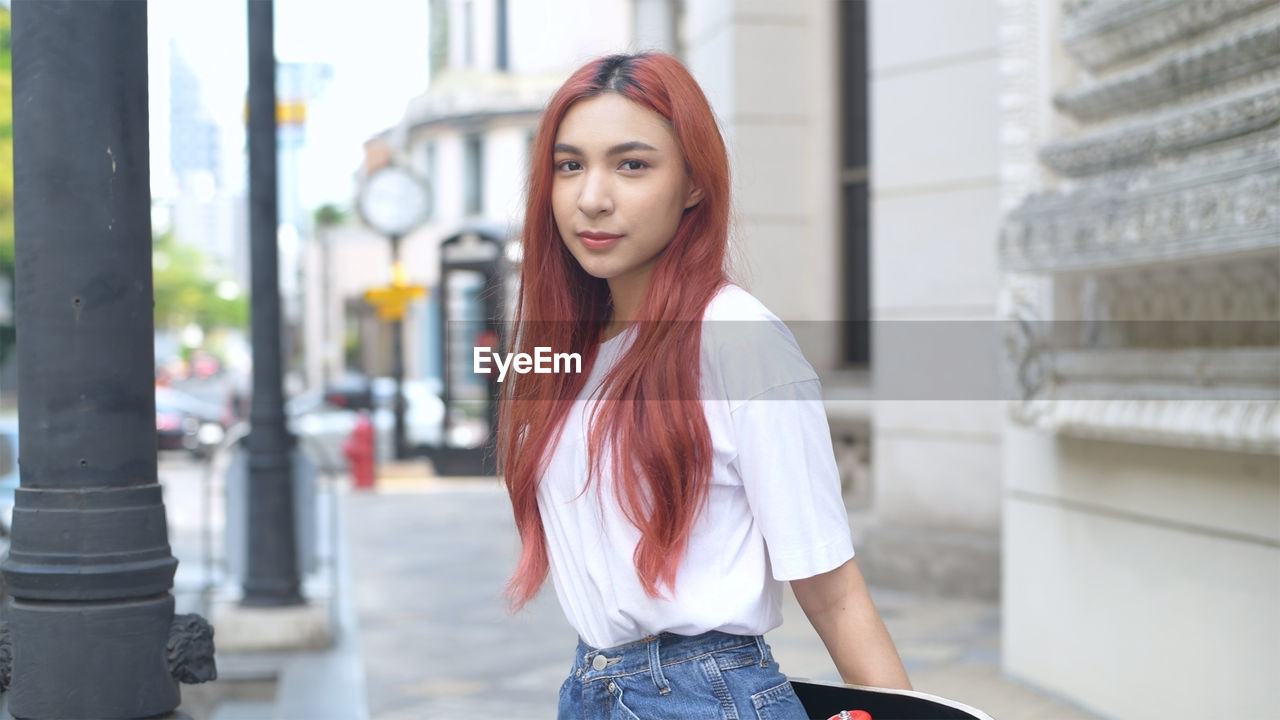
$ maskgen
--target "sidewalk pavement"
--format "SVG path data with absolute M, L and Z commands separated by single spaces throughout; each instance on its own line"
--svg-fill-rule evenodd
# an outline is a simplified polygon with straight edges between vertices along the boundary
M 351 597 L 358 629 L 358 651 L 363 662 L 368 714 L 375 720 L 468 720 L 485 717 L 538 720 L 554 717 L 558 689 L 569 667 L 577 637 L 564 620 L 550 584 L 522 612 L 508 614 L 501 592 L 519 549 L 506 494 L 495 478 L 446 479 L 409 476 L 380 478 L 377 491 L 349 493 L 343 500 Z M 872 588 L 872 594 L 899 649 L 916 689 L 948 697 L 981 709 L 999 720 L 1080 720 L 1096 717 L 1004 676 L 999 668 L 1000 624 L 998 607 L 990 603 L 947 599 Z M 784 671 L 792 677 L 838 681 L 824 647 L 788 591 L 782 627 L 767 636 Z

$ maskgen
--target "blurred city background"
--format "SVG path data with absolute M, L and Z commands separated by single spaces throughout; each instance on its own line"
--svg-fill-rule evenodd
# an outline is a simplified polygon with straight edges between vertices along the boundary
M 792 327 L 821 380 L 859 561 L 918 689 L 954 698 L 1001 718 L 1280 717 L 1280 150 L 1280 3 L 1275 0 L 471 0 L 276 0 L 279 252 L 287 422 L 301 449 L 295 492 L 304 593 L 320 619 L 298 648 L 261 646 L 218 619 L 236 601 L 246 550 L 243 439 L 251 374 L 246 125 L 247 52 L 244 2 L 150 1 L 148 32 L 157 438 L 180 610 L 205 614 L 218 631 L 220 680 L 183 688 L 184 710 L 198 718 L 549 718 L 575 642 L 549 588 L 523 613 L 508 615 L 500 593 L 517 551 L 509 510 L 490 458 L 494 383 L 471 371 L 471 347 L 496 343 L 513 296 L 528 153 L 543 104 L 574 68 L 598 55 L 654 48 L 680 56 L 707 92 L 730 150 L 733 180 L 735 277 Z M 17 442 L 9 11 L 1 10 L 0 58 L 0 468 L 11 513 Z M 770 638 L 786 673 L 837 681 L 821 644 L 789 596 L 784 626 Z M 371 423 L 377 470 L 364 479 L 348 463 L 361 412 Z M 902 328 L 970 327 L 989 342 L 976 349 L 901 332 Z M 1002 389 L 952 392 L 976 371 L 1000 371 Z M 404 233 L 373 227 L 391 204 L 414 222 Z M 941 390 L 883 392 L 897 378 L 929 377 Z M 396 374 L 403 374 L 403 437 L 396 438 Z

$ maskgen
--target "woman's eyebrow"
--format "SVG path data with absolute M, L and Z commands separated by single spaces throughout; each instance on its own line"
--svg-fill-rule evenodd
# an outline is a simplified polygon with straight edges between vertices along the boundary
M 630 141 L 610 147 L 606 154 L 610 156 L 639 151 L 650 151 L 657 152 L 658 149 L 648 144 L 641 141 Z M 561 153 L 572 154 L 581 156 L 584 155 L 583 151 L 577 147 L 566 143 L 557 143 L 553 148 L 553 153 Z

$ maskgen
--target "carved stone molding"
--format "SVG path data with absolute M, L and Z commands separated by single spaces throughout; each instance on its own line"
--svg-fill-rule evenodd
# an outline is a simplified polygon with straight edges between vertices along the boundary
M 1060 92 L 1054 98 L 1055 106 L 1082 121 L 1093 121 L 1154 107 L 1182 96 L 1256 74 L 1280 66 L 1280 21 L 1273 21 L 1207 45 L 1199 46 L 1084 87 Z
M 1023 403 L 1050 400 L 1128 401 L 1132 400 L 1267 401 L 1280 403 L 1280 340 L 1274 332 L 1257 346 L 1089 349 L 1060 346 L 1045 330 L 1051 326 L 1023 321 L 1015 323 L 1005 340 L 1008 377 L 1015 394 Z M 1163 323 L 1162 333 L 1176 333 L 1180 325 L 1197 326 L 1201 323 Z M 1088 331 L 1088 324 L 1071 324 L 1070 330 Z M 1054 330 L 1063 329 L 1060 322 Z
M 1143 268 L 1120 273 L 1094 274 L 1059 288 L 1058 302 L 1070 305 L 1073 297 L 1082 305 L 1081 321 L 1042 319 L 1035 297 L 1044 293 L 1018 291 L 1019 274 L 1006 276 L 1006 291 L 1012 300 L 1002 314 L 1015 320 L 1005 340 L 1007 373 L 1017 401 L 1009 405 L 1013 421 L 1049 432 L 1119 441 L 1255 452 L 1280 452 L 1280 257 L 1272 261 L 1219 261 L 1189 266 Z
M 1047 101 L 1050 91 L 1047 80 L 1037 69 L 1034 59 L 1040 56 L 1046 43 L 1052 42 L 1053 32 L 1047 28 L 1046 7 L 1022 0 L 999 0 L 1000 79 L 999 116 L 1001 191 L 1000 203 L 1002 212 L 1012 209 L 1028 195 L 1045 187 L 1045 170 L 1037 155 L 1038 148 L 1044 140 L 1040 135 L 1046 125 L 1042 118 L 1053 110 Z
M 1095 71 L 1215 28 L 1228 21 L 1265 7 L 1277 4 L 1275 0 L 1119 0 L 1112 2 L 1069 2 L 1065 4 L 1065 17 L 1062 40 L 1069 52 L 1085 66 Z
M 1273 143 L 1248 145 L 1229 161 L 1206 165 L 1197 157 L 1167 171 L 1136 174 L 1123 182 L 1087 184 L 1072 192 L 1055 192 L 1032 196 L 1006 216 L 997 245 L 1004 270 L 1056 272 L 1096 270 L 1275 248 L 1280 248 L 1280 156 Z
M 1162 117 L 1145 118 L 1142 122 L 1123 128 L 1051 143 L 1039 152 L 1040 159 L 1056 171 L 1066 176 L 1077 177 L 1150 162 L 1164 154 L 1185 152 L 1206 144 L 1265 129 L 1280 122 L 1280 83 L 1205 106 L 1195 107 Z
M 1053 375 L 1054 397 L 1065 400 L 1140 400 L 1261 401 L 1280 402 L 1280 346 L 1238 348 L 1128 349 L 1106 350 L 1054 350 Z
M 491 117 L 509 115 L 538 114 L 557 87 L 564 82 L 564 76 L 556 74 L 523 74 L 467 69 L 448 69 L 434 79 L 430 90 L 410 100 L 402 123 L 414 129 L 440 125 L 481 125 Z
M 1062 6 L 1064 17 L 1070 20 L 1092 11 L 1098 6 L 1102 4 L 1101 0 L 1062 0 Z
M 1280 346 L 1280 252 L 1267 261 L 1261 258 L 1145 268 L 1125 273 L 1112 273 L 1090 278 L 1088 295 L 1083 300 L 1083 315 L 1094 330 L 1090 348 L 1166 348 L 1173 347 L 1228 348 Z
M 1007 316 L 1013 319 L 1004 339 L 1004 381 L 1010 397 L 1016 397 L 1024 403 L 1044 397 L 1052 388 L 1055 376 L 1052 347 L 1038 319 L 1038 308 L 1023 298 L 1014 297 Z
M 1085 81 L 1054 96 L 1056 109 L 1073 117 L 1081 135 L 1045 142 L 1048 125 L 1035 117 L 1037 78 L 1046 77 L 1033 20 L 1015 0 L 1002 3 L 1002 147 L 1016 168 L 1002 172 L 1002 182 L 1014 181 L 997 245 L 1003 273 L 1001 315 L 1009 320 L 1005 346 L 1013 421 L 1054 433 L 1146 444 L 1163 444 L 1251 452 L 1280 452 L 1280 0 L 1063 0 L 1062 42 L 1084 68 Z M 1046 192 L 1038 192 L 1027 158 L 1039 168 Z
M 1237 400 L 1039 400 L 1027 403 L 1011 404 L 1011 415 L 1016 422 L 1053 433 L 1113 441 L 1275 454 L 1280 452 L 1280 402 Z

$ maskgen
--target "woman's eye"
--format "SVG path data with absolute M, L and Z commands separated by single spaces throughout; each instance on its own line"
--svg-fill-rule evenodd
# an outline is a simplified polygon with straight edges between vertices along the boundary
M 626 160 L 621 165 L 622 169 L 634 171 L 642 170 L 647 167 L 647 164 L 639 160 Z
M 560 171 L 569 172 L 577 171 L 581 166 L 577 161 L 571 160 L 567 160 L 556 164 L 556 169 Z

